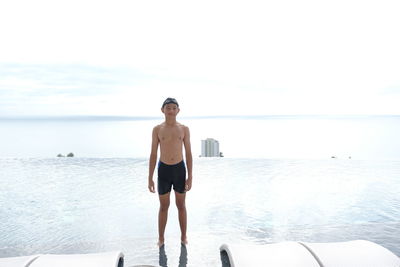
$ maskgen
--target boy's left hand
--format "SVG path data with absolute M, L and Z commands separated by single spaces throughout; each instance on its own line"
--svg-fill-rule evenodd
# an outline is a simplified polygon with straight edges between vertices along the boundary
M 192 177 L 190 177 L 186 180 L 185 185 L 185 191 L 190 191 L 190 190 L 192 186 Z

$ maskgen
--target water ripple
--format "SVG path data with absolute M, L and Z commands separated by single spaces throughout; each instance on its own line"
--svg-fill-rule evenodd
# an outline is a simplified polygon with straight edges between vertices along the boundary
M 311 242 L 341 241 L 353 239 L 367 239 L 385 246 L 400 255 L 400 245 L 395 236 L 400 236 L 400 163 L 395 161 L 317 160 L 278 160 L 256 159 L 202 158 L 195 160 L 193 190 L 188 193 L 187 202 L 189 221 L 189 237 L 195 240 L 196 253 L 188 250 L 188 263 L 199 266 L 212 263 L 219 265 L 218 245 L 223 242 L 240 242 L 263 243 L 291 240 L 301 240 Z M 154 246 L 157 234 L 157 221 L 158 199 L 156 194 L 150 194 L 147 189 L 148 163 L 146 159 L 112 158 L 108 159 L 86 158 L 56 158 L 52 159 L 0 159 L 0 216 L 2 220 L 0 227 L 0 256 L 13 256 L 40 253 L 80 253 L 116 249 L 124 251 L 127 256 L 127 264 L 157 264 L 158 252 Z M 167 229 L 167 238 L 179 244 L 179 231 L 176 208 L 172 204 Z M 179 247 L 166 249 L 172 262 L 179 259 Z

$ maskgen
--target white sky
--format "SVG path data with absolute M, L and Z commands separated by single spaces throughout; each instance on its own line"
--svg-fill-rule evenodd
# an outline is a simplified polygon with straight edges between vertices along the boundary
M 13 1 L 0 1 L 0 116 L 19 115 L 109 115 L 148 116 L 159 115 L 161 102 L 168 96 L 176 97 L 181 105 L 181 115 L 257 115 L 280 114 L 400 114 L 400 1 L 394 1 L 237 1 L 56 1 Z

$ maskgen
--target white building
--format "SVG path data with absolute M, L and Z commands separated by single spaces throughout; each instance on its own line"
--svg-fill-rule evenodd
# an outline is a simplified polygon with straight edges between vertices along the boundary
M 216 140 L 212 138 L 208 138 L 205 140 L 201 140 L 201 157 L 220 157 L 219 142 Z

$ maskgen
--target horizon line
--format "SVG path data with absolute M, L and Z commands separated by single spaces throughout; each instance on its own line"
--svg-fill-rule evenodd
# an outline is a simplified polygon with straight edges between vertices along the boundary
M 25 120 L 66 120 L 108 120 L 113 121 L 148 120 L 152 120 L 163 119 L 163 116 L 140 116 L 118 115 L 48 115 L 18 115 L 14 116 L 0 116 L 0 121 Z M 220 115 L 182 116 L 178 119 L 251 119 L 274 118 L 289 118 L 300 117 L 341 118 L 345 118 L 356 117 L 360 118 L 365 117 L 400 117 L 400 114 L 272 114 L 266 115 Z

